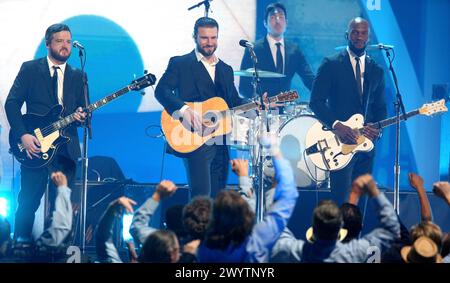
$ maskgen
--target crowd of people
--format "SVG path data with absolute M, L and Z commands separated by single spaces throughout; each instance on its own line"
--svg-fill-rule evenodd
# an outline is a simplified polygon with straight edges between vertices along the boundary
M 236 189 L 223 190 L 214 198 L 202 196 L 195 197 L 181 209 L 180 225 L 171 223 L 165 230 L 151 227 L 150 222 L 161 202 L 175 194 L 177 186 L 169 180 L 161 181 L 150 198 L 135 210 L 137 202 L 123 195 L 111 203 L 99 221 L 95 232 L 96 242 L 96 258 L 91 261 L 109 263 L 134 262 L 197 263 L 227 262 L 238 263 L 294 263 L 313 262 L 360 263 L 379 262 L 450 263 L 450 238 L 448 233 L 443 233 L 438 225 L 433 222 L 431 210 L 422 178 L 410 172 L 410 184 L 418 193 L 421 211 L 421 222 L 414 225 L 408 231 L 384 194 L 377 186 L 370 174 L 359 176 L 352 184 L 348 200 L 340 206 L 332 200 L 322 200 L 314 209 L 310 228 L 306 232 L 306 241 L 296 238 L 287 225 L 297 201 L 299 194 L 295 185 L 293 171 L 288 161 L 282 157 L 275 139 L 268 147 L 274 159 L 275 174 L 272 188 L 266 192 L 270 197 L 262 221 L 255 221 L 255 194 L 248 173 L 248 160 L 236 159 L 231 161 L 232 170 L 238 176 L 239 184 Z M 0 261 L 5 262 L 62 262 L 66 255 L 66 250 L 73 236 L 72 209 L 70 198 L 71 191 L 67 184 L 67 179 L 63 173 L 57 172 L 50 175 L 56 187 L 56 201 L 50 224 L 40 237 L 27 246 L 17 245 L 10 237 L 10 226 L 6 219 L 0 219 Z M 134 242 L 129 245 L 129 258 L 122 258 L 113 240 L 113 224 L 125 213 L 134 213 L 130 231 Z M 358 204 L 359 199 L 366 194 L 374 205 L 374 213 L 380 222 L 376 228 L 361 236 L 363 223 Z M 433 193 L 447 203 L 450 210 L 450 182 L 435 182 Z

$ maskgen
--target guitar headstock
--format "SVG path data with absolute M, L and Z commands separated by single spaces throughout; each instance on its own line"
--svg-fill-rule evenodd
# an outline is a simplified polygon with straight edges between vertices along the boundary
M 156 80 L 156 76 L 150 73 L 147 73 L 147 71 L 145 71 L 145 75 L 137 79 L 133 80 L 129 86 L 131 90 L 133 90 L 138 91 L 147 87 L 155 84 Z
M 442 112 L 446 112 L 449 110 L 448 109 L 445 104 L 445 99 L 441 99 L 441 100 L 435 102 L 424 104 L 419 110 L 419 112 L 420 114 L 429 116 Z
M 273 97 L 269 98 L 269 101 L 272 102 L 289 102 L 298 99 L 298 92 L 295 90 L 291 90 L 289 91 L 283 92 Z

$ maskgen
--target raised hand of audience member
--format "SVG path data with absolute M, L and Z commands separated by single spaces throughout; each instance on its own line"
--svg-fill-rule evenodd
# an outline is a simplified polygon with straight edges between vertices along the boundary
M 354 182 L 352 184 L 351 191 L 349 196 L 348 203 L 355 205 L 357 205 L 359 200 L 362 195 L 364 195 L 364 192 L 362 188 L 358 183 Z
M 409 172 L 411 173 L 408 173 L 409 182 L 412 187 L 417 191 L 421 190 L 425 191 L 424 186 L 424 182 L 423 177 L 422 179 L 419 175 Z
M 238 176 L 248 176 L 248 160 L 242 159 L 234 159 L 230 161 L 230 162 L 232 166 L 232 171 Z
M 352 189 L 354 185 L 355 186 L 362 190 L 364 193 L 368 193 L 369 196 L 374 197 L 378 196 L 380 192 L 373 178 L 370 174 L 366 174 L 361 176 L 360 176 L 353 182 Z
M 175 184 L 172 181 L 168 180 L 162 180 L 158 185 L 152 197 L 154 201 L 160 201 L 160 200 L 171 196 L 176 192 L 177 188 Z
M 417 191 L 419 199 L 421 211 L 421 217 L 422 221 L 432 221 L 432 217 L 431 208 L 424 186 L 424 180 L 418 175 L 410 172 L 408 175 L 410 185 Z
M 122 196 L 117 199 L 112 203 L 112 207 L 116 210 L 116 212 L 122 213 L 123 211 L 121 210 L 125 209 L 126 213 L 134 213 L 133 206 L 137 204 L 135 201 L 129 198 Z
M 53 172 L 51 175 L 51 179 L 57 187 L 67 187 L 68 185 L 67 177 L 60 171 L 56 171 L 58 172 Z
M 200 239 L 195 239 L 197 240 L 193 240 L 187 243 L 183 246 L 183 252 L 195 255 L 197 252 L 199 246 L 201 242 Z
M 433 193 L 445 200 L 450 207 L 450 183 L 448 182 L 444 182 L 440 181 L 442 182 L 437 182 L 433 184 Z

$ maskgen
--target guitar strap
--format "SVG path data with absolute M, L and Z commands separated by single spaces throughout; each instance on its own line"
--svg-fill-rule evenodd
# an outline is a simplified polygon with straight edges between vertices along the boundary
M 363 116 L 365 123 L 367 120 L 368 108 L 371 95 L 372 91 L 372 85 L 369 78 L 368 80 L 368 76 L 369 77 L 371 73 L 368 67 L 369 66 L 366 66 L 365 76 L 364 80 L 364 84 L 368 86 L 366 89 L 367 89 L 367 96 L 365 102 L 364 112 L 364 116 Z M 367 65 L 369 65 L 370 61 L 366 61 L 366 65 Z M 366 60 L 370 60 L 370 58 L 366 56 Z

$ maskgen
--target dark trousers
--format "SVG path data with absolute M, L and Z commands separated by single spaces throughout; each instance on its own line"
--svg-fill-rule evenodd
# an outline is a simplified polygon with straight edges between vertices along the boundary
M 351 185 L 354 180 L 358 177 L 367 173 L 371 174 L 372 173 L 374 157 L 374 151 L 368 153 L 362 152 L 355 154 L 350 163 L 344 168 L 340 170 L 332 172 L 330 174 L 331 192 L 332 200 L 336 202 L 339 206 L 347 201 L 351 190 Z
M 189 157 L 183 159 L 186 170 L 189 185 L 191 193 L 191 198 L 202 195 L 203 196 L 210 196 L 214 198 L 218 192 L 226 187 L 229 165 L 229 154 L 227 146 L 223 145 L 214 145 L 210 146 L 204 146 L 199 150 L 190 154 Z
M 35 213 L 39 207 L 41 199 L 44 194 L 48 183 L 49 187 L 48 201 L 49 199 L 49 212 L 53 211 L 54 205 L 54 201 L 56 197 L 56 188 L 53 182 L 49 179 L 52 172 L 61 171 L 65 174 L 68 180 L 69 189 L 74 187 L 76 168 L 76 163 L 71 159 L 67 157 L 65 146 L 62 146 L 58 151 L 50 163 L 45 167 L 36 169 L 32 169 L 21 166 L 21 188 L 18 197 L 18 207 L 15 216 L 15 224 L 14 239 L 21 237 L 28 239 L 32 239 L 32 230 L 35 217 Z

